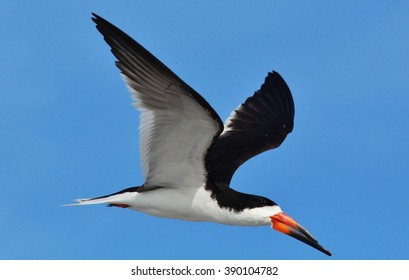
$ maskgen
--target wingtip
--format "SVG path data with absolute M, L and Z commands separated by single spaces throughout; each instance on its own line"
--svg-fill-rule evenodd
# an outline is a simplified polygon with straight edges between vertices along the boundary
M 273 70 L 267 74 L 269 75 L 267 76 L 274 77 L 278 77 L 282 79 L 282 77 L 277 71 Z
M 92 13 L 91 21 L 92 20 L 97 26 L 98 24 L 98 22 L 99 16 L 94 13 Z
M 106 20 L 97 14 L 95 13 L 91 13 L 92 17 L 91 18 L 92 21 L 98 25 L 99 24 L 102 22 L 106 22 Z

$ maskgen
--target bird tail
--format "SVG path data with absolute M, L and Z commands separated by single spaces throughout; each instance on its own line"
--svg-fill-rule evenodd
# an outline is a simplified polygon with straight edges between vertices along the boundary
M 139 187 L 133 187 L 121 191 L 119 192 L 104 196 L 93 198 L 85 198 L 73 200 L 77 203 L 75 203 L 62 205 L 63 206 L 77 206 L 97 204 L 106 204 L 109 206 L 116 206 L 120 207 L 125 208 L 129 207 L 129 202 L 134 199 L 136 195 L 138 192 Z
M 102 198 L 88 198 L 74 199 L 75 203 L 67 204 L 61 206 L 80 206 L 84 205 L 101 204 L 109 204 L 114 202 L 112 199 L 112 197 L 106 197 Z

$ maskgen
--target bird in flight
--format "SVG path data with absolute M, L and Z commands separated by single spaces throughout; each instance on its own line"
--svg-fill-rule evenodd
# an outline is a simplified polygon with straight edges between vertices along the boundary
M 122 31 L 98 15 L 94 14 L 92 19 L 117 60 L 116 64 L 135 102 L 135 106 L 140 112 L 140 153 L 144 178 L 143 185 L 129 188 L 107 195 L 89 199 L 78 199 L 76 205 L 103 204 L 139 211 L 153 216 L 195 221 L 206 221 L 229 225 L 248 226 L 260 226 L 269 225 L 274 229 L 297 239 L 330 256 L 330 252 L 321 246 L 315 238 L 301 225 L 282 211 L 276 203 L 265 197 L 238 192 L 230 187 L 232 177 L 236 170 L 247 160 L 267 150 L 277 148 L 293 129 L 294 103 L 290 90 L 281 76 L 275 71 L 269 73 L 258 91 L 233 111 L 224 124 L 216 112 L 204 98 L 143 47 Z

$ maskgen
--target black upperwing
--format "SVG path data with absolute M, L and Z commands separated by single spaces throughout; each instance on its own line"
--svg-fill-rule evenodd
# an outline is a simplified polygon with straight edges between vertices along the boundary
M 259 90 L 236 109 L 232 113 L 225 123 L 224 131 L 219 137 L 211 148 L 206 157 L 206 167 L 211 180 L 219 187 L 229 187 L 233 175 L 240 165 L 249 159 L 265 151 L 278 147 L 292 130 L 295 110 L 292 96 L 289 88 L 283 79 L 278 73 L 273 71 L 272 73 L 268 73 L 264 83 Z

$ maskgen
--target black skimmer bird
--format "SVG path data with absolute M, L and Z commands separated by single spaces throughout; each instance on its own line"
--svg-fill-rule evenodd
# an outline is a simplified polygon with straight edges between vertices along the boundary
M 230 188 L 232 176 L 241 164 L 264 151 L 278 147 L 293 129 L 294 105 L 291 93 L 286 83 L 277 72 L 268 73 L 264 83 L 258 91 L 232 112 L 224 125 L 218 115 L 205 99 L 144 48 L 125 33 L 98 15 L 94 14 L 93 20 L 117 59 L 116 64 L 120 71 L 140 113 L 140 152 L 145 183 L 141 186 L 128 188 L 112 194 L 90 199 L 79 199 L 75 205 L 102 204 L 140 211 L 154 216 L 195 221 L 206 221 L 230 225 L 249 226 L 259 226 L 270 225 L 275 229 L 307 244 L 326 254 L 331 255 L 304 227 L 283 212 L 277 204 L 269 199 L 261 196 L 242 193 Z

